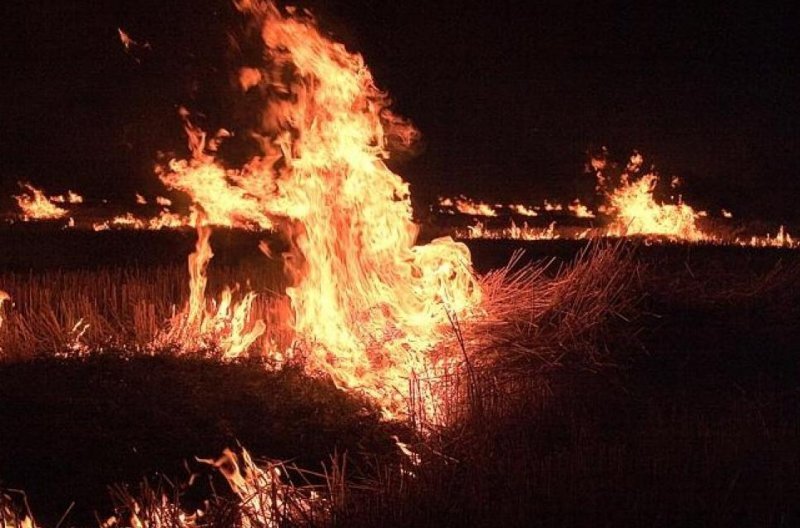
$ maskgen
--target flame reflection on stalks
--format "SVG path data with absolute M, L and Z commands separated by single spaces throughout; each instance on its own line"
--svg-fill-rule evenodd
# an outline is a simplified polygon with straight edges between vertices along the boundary
M 23 221 L 60 219 L 67 215 L 67 211 L 53 203 L 44 193 L 41 189 L 38 189 L 27 183 L 19 183 L 23 190 L 22 194 L 14 196 L 21 211 Z
M 466 246 L 444 237 L 425 246 L 414 246 L 418 230 L 412 219 L 408 185 L 385 165 L 390 140 L 409 146 L 417 134 L 410 124 L 389 112 L 387 96 L 377 88 L 362 58 L 323 36 L 310 16 L 292 11 L 283 14 L 272 2 L 239 2 L 238 6 L 258 23 L 266 60 L 259 68 L 260 76 L 249 75 L 241 90 L 252 90 L 256 81 L 264 97 L 264 115 L 273 128 L 262 133 L 265 156 L 250 161 L 240 170 L 224 170 L 205 146 L 205 134 L 189 122 L 187 128 L 194 155 L 191 161 L 173 161 L 162 179 L 169 187 L 186 192 L 207 213 L 210 224 L 255 225 L 280 231 L 292 247 L 284 257 L 285 270 L 294 284 L 286 290 L 293 310 L 293 326 L 298 346 L 307 351 L 310 370 L 328 373 L 339 387 L 357 389 L 374 398 L 389 416 L 404 412 L 409 381 L 416 373 L 434 369 L 449 359 L 432 364 L 427 353 L 448 334 L 452 315 L 465 317 L 478 310 L 482 294 L 471 268 L 471 258 Z
M 4 303 L 11 302 L 11 296 L 6 292 L 0 289 L 0 329 L 2 329 L 4 319 L 3 315 Z

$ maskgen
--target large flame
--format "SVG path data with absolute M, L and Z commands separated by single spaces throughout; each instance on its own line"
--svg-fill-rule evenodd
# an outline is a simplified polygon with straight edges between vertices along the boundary
M 454 316 L 465 317 L 480 305 L 481 292 L 472 271 L 469 249 L 449 238 L 438 239 L 427 245 L 415 246 L 418 229 L 413 222 L 408 185 L 384 164 L 390 141 L 408 145 L 417 133 L 409 124 L 388 111 L 387 95 L 378 90 L 361 56 L 324 37 L 308 13 L 282 12 L 272 3 L 243 1 L 238 6 L 259 24 L 266 60 L 257 67 L 250 65 L 240 77 L 242 91 L 258 89 L 264 98 L 263 121 L 269 125 L 260 131 L 265 153 L 238 170 L 225 169 L 215 158 L 204 133 L 191 124 L 187 127 L 194 156 L 192 160 L 174 161 L 161 179 L 170 187 L 186 192 L 208 214 L 208 223 L 277 229 L 290 243 L 292 250 L 284 255 L 285 269 L 293 283 L 287 290 L 293 310 L 293 326 L 298 342 L 309 352 L 312 369 L 328 372 L 339 386 L 360 389 L 380 402 L 389 415 L 403 409 L 410 377 L 433 368 L 427 353 L 444 337 Z

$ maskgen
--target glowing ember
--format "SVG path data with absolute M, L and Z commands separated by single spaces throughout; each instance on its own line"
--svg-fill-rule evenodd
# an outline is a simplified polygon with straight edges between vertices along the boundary
M 375 398 L 390 416 L 404 410 L 410 377 L 436 367 L 426 354 L 447 334 L 453 316 L 466 317 L 480 304 L 481 291 L 472 272 L 469 249 L 447 237 L 423 246 L 414 246 L 418 228 L 412 221 L 408 186 L 383 163 L 390 140 L 408 146 L 417 135 L 413 127 L 389 111 L 386 95 L 377 89 L 362 57 L 323 37 L 311 16 L 291 11 L 283 15 L 273 3 L 244 2 L 239 6 L 259 24 L 266 60 L 259 68 L 264 89 L 264 113 L 272 127 L 261 132 L 266 153 L 239 170 L 225 170 L 215 161 L 205 142 L 205 134 L 190 123 L 186 124 L 194 154 L 193 160 L 172 162 L 162 180 L 172 188 L 186 192 L 207 213 L 210 224 L 272 226 L 288 239 L 292 249 L 284 256 L 285 268 L 294 283 L 287 291 L 294 312 L 292 325 L 299 345 L 308 350 L 311 370 L 327 372 L 340 387 L 356 388 Z M 205 250 L 199 241 L 197 255 Z
M 23 221 L 60 219 L 67 215 L 67 211 L 54 204 L 44 193 L 41 189 L 38 189 L 27 183 L 19 183 L 23 190 L 22 194 L 14 196 L 20 209 L 22 210 L 22 217 Z
M 122 29 L 118 27 L 118 34 L 120 41 L 123 45 L 126 53 L 133 57 L 133 59 L 139 64 L 142 60 L 135 54 L 141 50 L 151 50 L 150 42 L 141 43 L 135 40 L 126 32 Z
M 127 51 L 128 50 L 135 42 L 127 33 L 120 28 L 118 28 L 118 32 L 120 40 Z

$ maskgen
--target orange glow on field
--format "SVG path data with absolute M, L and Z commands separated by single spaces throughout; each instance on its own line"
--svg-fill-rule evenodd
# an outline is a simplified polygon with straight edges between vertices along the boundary
M 322 35 L 310 15 L 293 11 L 282 12 L 272 3 L 243 2 L 238 5 L 258 24 L 267 61 L 256 67 L 262 75 L 248 74 L 243 90 L 256 81 L 265 85 L 263 111 L 272 128 L 262 132 L 265 153 L 239 170 L 223 169 L 208 146 L 205 132 L 186 120 L 193 156 L 190 160 L 173 161 L 161 177 L 167 186 L 185 192 L 206 212 L 208 223 L 275 230 L 292 247 L 283 257 L 285 269 L 293 284 L 286 291 L 293 310 L 291 325 L 296 335 L 296 345 L 309 353 L 309 370 L 328 373 L 340 387 L 360 390 L 379 402 L 388 416 L 404 412 L 411 378 L 416 374 L 434 371 L 446 358 L 434 365 L 428 352 L 449 333 L 452 317 L 468 317 L 480 307 L 481 290 L 472 271 L 469 249 L 447 237 L 425 245 L 415 245 L 418 229 L 413 222 L 408 185 L 385 165 L 390 143 L 409 146 L 417 134 L 410 124 L 389 111 L 387 95 L 378 90 L 362 58 Z M 202 276 L 204 247 L 199 242 L 195 265 Z M 188 324 L 197 319 L 200 308 L 189 306 Z

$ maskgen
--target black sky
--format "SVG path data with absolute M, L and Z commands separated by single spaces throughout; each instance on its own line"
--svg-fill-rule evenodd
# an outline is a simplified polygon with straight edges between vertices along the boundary
M 397 167 L 422 199 L 461 192 L 490 200 L 522 200 L 548 196 L 569 198 L 581 184 L 585 150 L 591 146 L 606 145 L 621 158 L 636 147 L 665 174 L 684 176 L 687 197 L 704 206 L 724 206 L 777 221 L 798 219 L 793 201 L 800 196 L 800 128 L 797 33 L 800 12 L 791 3 L 757 2 L 711 6 L 703 3 L 469 1 L 448 3 L 420 1 L 313 0 L 307 3 L 341 41 L 363 53 L 379 84 L 391 93 L 399 111 L 411 119 L 424 134 L 424 152 Z M 183 143 L 176 111 L 194 82 L 207 87 L 222 81 L 227 26 L 233 22 L 232 10 L 225 0 L 48 1 L 3 3 L 0 145 L 2 192 L 7 196 L 20 178 L 60 191 L 69 187 L 97 197 L 131 196 L 133 190 L 158 191 L 152 168 L 158 150 L 176 149 Z M 142 52 L 140 64 L 125 54 L 117 35 L 118 26 L 153 48 Z M 209 91 L 195 105 L 215 106 Z

